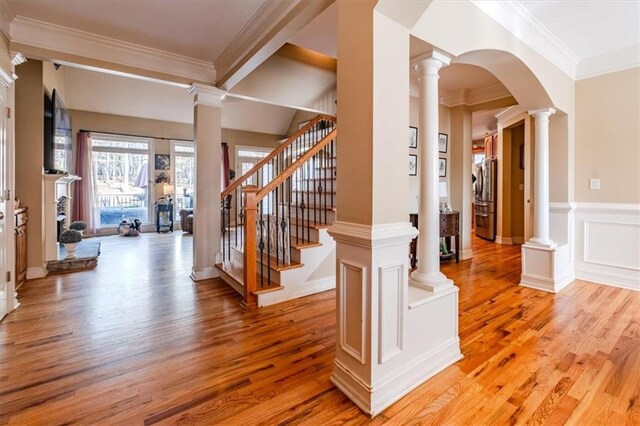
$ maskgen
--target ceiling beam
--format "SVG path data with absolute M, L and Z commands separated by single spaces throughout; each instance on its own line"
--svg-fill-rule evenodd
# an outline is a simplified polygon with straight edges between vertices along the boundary
M 316 0 L 312 1 L 300 0 L 276 0 L 265 2 L 241 31 L 214 62 L 218 78 L 216 82 L 217 87 L 228 91 L 279 49 L 293 36 L 330 5 L 335 0 Z

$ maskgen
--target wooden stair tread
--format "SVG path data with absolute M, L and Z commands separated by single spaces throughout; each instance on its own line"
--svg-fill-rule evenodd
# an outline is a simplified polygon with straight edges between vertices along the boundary
M 244 287 L 244 280 L 243 275 L 244 271 L 242 267 L 234 265 L 224 266 L 226 265 L 218 263 L 220 264 L 215 264 L 215 267 L 229 277 L 237 282 L 240 286 Z M 268 284 L 260 287 L 251 293 L 256 295 L 284 289 L 284 287 L 277 283 L 270 281 Z M 258 283 L 260 280 L 260 274 L 258 271 L 257 276 Z
M 323 245 L 322 243 L 310 241 L 302 242 L 303 241 L 297 242 L 296 241 L 296 237 L 291 237 L 291 247 L 300 250 L 304 249 L 309 248 L 319 247 Z
M 305 264 L 292 261 L 288 264 L 278 264 L 278 260 L 274 257 L 270 255 L 270 264 L 269 264 L 267 255 L 263 255 L 263 265 L 268 266 L 271 270 L 279 272 L 291 269 L 300 268 Z M 244 254 L 244 246 L 242 245 L 237 246 L 232 246 L 232 249 Z M 256 250 L 256 258 L 260 256 L 259 251 L 260 250 Z M 256 260 L 259 261 L 259 259 Z
M 313 229 L 317 230 L 321 229 L 325 229 L 329 228 L 332 224 L 320 223 L 314 224 L 309 222 L 308 226 Z M 299 222 L 294 218 L 292 218 L 290 223 L 293 225 L 298 225 L 307 226 L 307 222 L 305 219 L 304 222 L 305 223 Z

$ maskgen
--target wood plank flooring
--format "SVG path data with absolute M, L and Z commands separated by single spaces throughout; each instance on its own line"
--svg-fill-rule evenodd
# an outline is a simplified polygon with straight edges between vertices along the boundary
M 640 424 L 640 310 L 638 293 L 578 281 L 557 295 L 519 287 L 519 248 L 474 241 L 474 260 L 443 265 L 444 272 L 460 286 L 460 336 L 464 358 L 406 396 L 371 421 L 330 383 L 335 343 L 335 293 L 330 291 L 245 314 L 239 307 L 240 298 L 234 290 L 216 280 L 194 284 L 188 277 L 191 265 L 191 236 L 176 234 L 144 234 L 138 238 L 104 237 L 99 266 L 93 270 L 29 281 L 20 290 L 21 307 L 0 323 L 0 424 L 213 424 L 225 425 L 284 424 L 534 424 L 609 425 Z

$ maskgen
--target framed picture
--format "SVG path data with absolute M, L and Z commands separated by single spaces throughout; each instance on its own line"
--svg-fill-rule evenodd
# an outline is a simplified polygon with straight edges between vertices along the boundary
M 417 155 L 411 154 L 409 156 L 409 175 L 412 176 L 417 176 Z
M 169 170 L 170 168 L 170 155 L 160 154 L 156 154 L 155 157 L 155 170 Z
M 448 139 L 448 135 L 443 133 L 439 133 L 438 144 L 439 152 L 442 153 L 446 153 L 447 151 Z
M 438 166 L 439 177 L 446 177 L 447 161 L 447 159 L 445 158 L 439 158 L 439 168 Z
M 418 140 L 418 128 L 416 127 L 410 126 L 409 129 L 409 147 L 415 149 L 417 148 Z

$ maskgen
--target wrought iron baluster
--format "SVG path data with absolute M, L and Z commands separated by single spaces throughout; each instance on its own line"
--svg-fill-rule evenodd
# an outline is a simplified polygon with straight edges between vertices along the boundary
M 260 287 L 263 287 L 264 279 L 264 262 L 263 257 L 265 245 L 264 238 L 264 223 L 263 204 L 263 200 L 260 200 L 259 209 L 258 208 L 259 214 L 259 224 L 260 234 L 258 247 L 260 252 L 260 257 L 259 261 L 260 265 Z M 245 248 L 248 249 L 256 249 L 254 248 Z
M 275 193 L 275 199 L 276 229 L 276 233 L 278 232 L 279 216 L 278 208 L 279 204 L 279 187 L 276 187 L 274 191 Z M 276 265 L 279 265 L 279 239 L 280 238 L 276 237 L 275 245 L 276 251 Z

